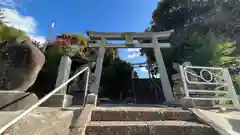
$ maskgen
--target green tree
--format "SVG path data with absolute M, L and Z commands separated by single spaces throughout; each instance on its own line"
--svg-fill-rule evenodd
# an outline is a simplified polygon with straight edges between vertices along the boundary
M 118 99 L 121 91 L 123 97 L 126 96 L 127 89 L 131 83 L 131 74 L 132 69 L 131 65 L 119 59 L 118 56 L 117 50 L 112 48 L 107 48 L 106 51 L 103 64 L 103 70 L 101 79 L 102 95 L 102 96 L 109 97 L 116 99 Z M 53 83 L 56 78 L 57 70 L 60 59 L 61 56 L 66 55 L 80 59 L 83 59 L 88 61 L 89 62 L 96 61 L 98 50 L 95 48 L 89 48 L 88 45 L 89 40 L 88 42 L 81 42 L 84 43 L 88 43 L 84 45 L 74 45 L 64 46 L 54 45 L 48 48 L 45 55 L 46 55 L 46 62 L 43 69 L 42 74 L 40 74 L 41 77 L 48 78 L 46 79 L 41 79 L 44 80 L 48 80 L 49 83 L 50 77 Z M 72 34 L 64 34 L 68 36 Z M 82 37 L 81 37 L 81 39 L 87 39 Z M 40 81 L 38 81 L 42 83 L 44 82 Z M 49 87 L 50 91 L 51 87 Z M 44 83 L 47 84 L 47 82 Z M 66 49 L 65 51 L 63 50 Z
M 29 39 L 25 32 L 22 31 L 6 25 L 7 24 L 9 23 L 5 20 L 4 20 L 5 18 L 4 13 L 4 9 L 2 8 L 0 8 L 0 41 L 3 41 L 8 39 L 12 37 L 17 37 L 23 39 Z
M 8 39 L 12 37 L 17 37 L 21 39 L 29 39 L 29 38 L 26 34 L 26 33 L 20 30 L 16 29 L 12 27 L 10 27 L 4 24 L 0 24 L 0 41 L 3 41 Z
M 213 8 L 215 4 L 213 0 L 198 0 L 200 1 L 192 0 L 163 0 L 159 2 L 157 7 L 153 13 L 152 20 L 152 25 L 155 25 L 151 29 L 155 31 L 159 31 L 173 29 L 177 29 L 183 27 L 187 24 L 189 24 L 196 21 L 197 18 L 202 15 L 207 13 Z
M 119 59 L 118 56 L 118 54 L 117 49 L 113 48 L 107 48 L 105 54 L 104 58 L 103 67 L 108 67 L 115 59 Z
M 212 66 L 231 67 L 232 64 L 237 63 L 237 59 L 239 55 L 233 55 L 234 50 L 236 49 L 236 45 L 235 42 L 234 42 L 229 39 L 227 39 L 222 36 L 218 36 L 212 32 L 211 31 L 204 35 L 198 35 L 196 32 L 194 35 L 190 36 L 185 45 L 182 51 L 179 51 L 174 54 L 176 54 L 173 59 L 178 62 L 181 63 L 185 61 L 190 61 L 193 65 L 206 66 Z
M 157 7 L 152 16 L 151 27 L 147 28 L 146 31 L 160 32 L 159 31 L 174 29 L 175 33 L 171 37 L 169 40 L 172 46 L 170 49 L 163 49 L 162 51 L 165 62 L 169 75 L 172 75 L 174 71 L 172 67 L 172 63 L 180 59 L 184 60 L 188 60 L 192 57 L 196 55 L 201 56 L 197 53 L 203 53 L 202 50 L 206 49 L 205 51 L 210 53 L 214 53 L 213 49 L 208 48 L 209 44 L 210 44 L 216 47 L 216 44 L 212 43 L 214 39 L 215 40 L 219 40 L 223 37 L 232 39 L 225 42 L 231 41 L 229 42 L 237 41 L 236 47 L 234 51 L 240 50 L 238 46 L 238 38 L 240 34 L 238 26 L 238 21 L 240 16 L 238 11 L 239 11 L 240 2 L 237 0 L 220 1 L 208 0 L 201 0 L 197 1 L 193 0 L 163 0 L 159 2 Z M 142 53 L 146 55 L 149 63 L 154 63 L 155 59 L 154 54 L 152 49 L 141 49 Z M 195 65 L 203 65 L 210 64 L 213 59 L 211 60 L 206 59 L 205 63 L 203 60 L 196 61 L 192 60 Z M 208 39 L 205 38 L 210 34 L 215 36 Z M 227 44 L 228 43 L 223 42 L 219 42 L 219 46 Z M 215 63 L 219 62 L 223 60 L 218 60 L 214 59 Z M 214 32 L 209 34 L 209 31 Z M 193 38 L 190 42 L 190 37 Z M 194 39 L 192 35 L 195 35 Z M 142 42 L 148 42 L 147 40 Z M 201 42 L 198 40 L 203 40 Z M 202 43 L 207 42 L 209 43 Z M 223 59 L 223 57 L 220 58 Z
M 103 70 L 101 80 L 102 92 L 101 92 L 103 95 L 108 97 L 112 99 L 119 99 L 121 93 L 123 99 L 124 98 L 128 95 L 127 94 L 128 90 L 131 85 L 131 77 L 133 69 L 130 64 L 117 58 L 111 62 L 109 66 L 104 67 Z
M 235 86 L 235 89 L 237 94 L 240 95 L 240 76 L 238 75 L 239 76 L 235 76 L 234 75 L 233 80 Z

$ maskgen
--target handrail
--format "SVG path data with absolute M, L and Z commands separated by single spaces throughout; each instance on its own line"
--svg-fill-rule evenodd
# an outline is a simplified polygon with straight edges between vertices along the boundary
M 156 95 L 155 95 L 157 99 L 158 102 L 159 100 L 159 92 L 157 91 L 161 91 L 161 89 L 158 85 L 154 80 L 151 80 L 154 78 L 149 78 L 149 81 L 152 86 L 153 86 L 154 90 L 154 91 Z
M 151 83 L 152 83 L 155 88 L 161 90 L 161 87 L 156 83 L 154 79 L 156 78 L 149 78 L 150 82 Z
M 67 84 L 73 80 L 81 74 L 86 71 L 87 71 L 88 77 L 90 73 L 90 71 L 89 67 L 86 67 L 84 68 L 80 71 L 77 73 L 72 77 L 58 87 L 56 88 L 48 94 L 41 99 L 36 103 L 29 108 L 24 111 L 18 116 L 12 120 L 0 129 L 0 134 L 1 134 L 11 126 L 17 122 L 22 118 L 25 116 L 40 105 L 52 96 L 62 88 L 67 85 Z M 88 85 L 87 82 L 86 85 Z M 86 87 L 87 89 L 87 86 Z

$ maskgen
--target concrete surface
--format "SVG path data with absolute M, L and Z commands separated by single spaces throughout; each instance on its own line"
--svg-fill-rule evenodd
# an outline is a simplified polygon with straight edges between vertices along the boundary
M 193 112 L 201 119 L 210 125 L 216 130 L 223 135 L 240 135 L 240 111 L 234 110 L 229 110 L 226 112 L 219 112 L 219 110 L 210 110 L 196 109 L 192 109 Z
M 6 111 L 3 111 L 5 112 L 0 111 L 0 127 L 4 126 L 5 124 L 9 122 L 14 118 L 18 116 L 21 112 L 22 111 L 13 111 L 15 112 L 9 111 L 10 112 Z

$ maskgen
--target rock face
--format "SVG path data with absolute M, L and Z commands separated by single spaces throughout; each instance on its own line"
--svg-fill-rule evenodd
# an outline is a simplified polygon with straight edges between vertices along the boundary
M 35 81 L 37 77 L 39 72 L 42 68 L 44 63 L 45 63 L 45 57 L 43 53 L 30 41 L 20 41 L 17 39 L 11 39 L 0 48 L 0 90 L 9 90 L 26 91 Z

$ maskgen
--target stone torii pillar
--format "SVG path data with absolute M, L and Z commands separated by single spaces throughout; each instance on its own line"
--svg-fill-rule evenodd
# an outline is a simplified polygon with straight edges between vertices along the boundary
M 90 39 L 89 47 L 95 47 L 99 48 L 97 61 L 95 73 L 96 76 L 95 81 L 92 86 L 91 91 L 97 95 L 100 83 L 100 80 L 102 71 L 103 59 L 104 61 L 105 48 L 153 48 L 154 50 L 155 55 L 159 73 L 160 73 L 160 77 L 164 94 L 165 97 L 167 102 L 170 101 L 174 100 L 172 89 L 169 80 L 164 62 L 161 51 L 161 48 L 169 48 L 171 47 L 170 43 L 160 43 L 157 41 L 161 40 L 165 40 L 169 38 L 172 32 L 175 32 L 172 30 L 168 31 L 160 32 L 101 32 L 87 31 L 87 33 Z M 115 40 L 119 41 L 120 40 L 125 41 L 125 44 L 117 43 L 115 44 L 106 42 L 109 40 Z M 141 41 L 142 40 L 146 40 L 153 41 L 150 43 L 140 43 L 137 41 Z

